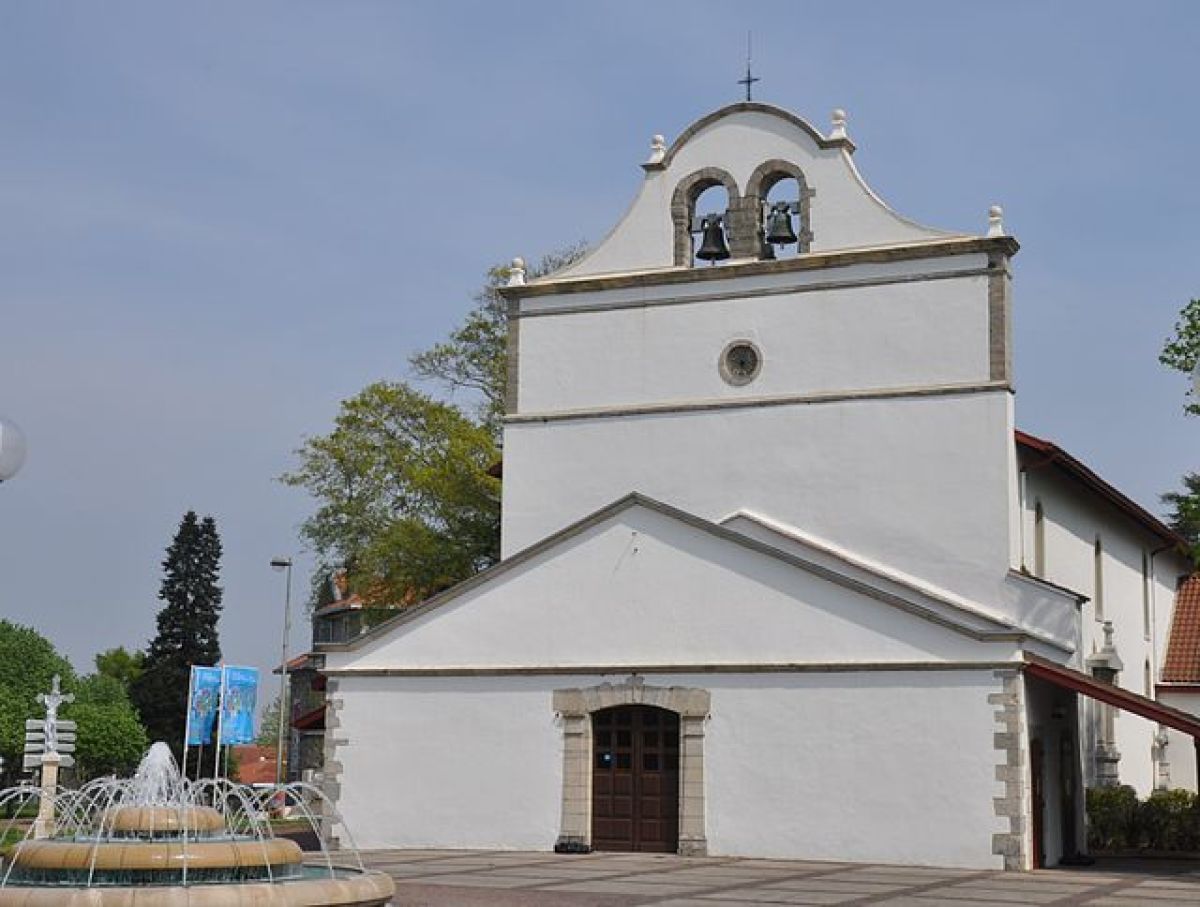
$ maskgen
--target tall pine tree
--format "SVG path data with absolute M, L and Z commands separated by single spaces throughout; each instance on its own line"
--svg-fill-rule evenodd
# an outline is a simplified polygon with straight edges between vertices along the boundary
M 164 577 L 159 594 L 165 605 L 157 615 L 157 634 L 146 650 L 142 673 L 132 685 L 130 694 L 152 741 L 162 741 L 169 744 L 178 757 L 182 748 L 191 665 L 215 665 L 221 658 L 217 627 L 221 609 L 222 589 L 218 584 L 220 559 L 222 548 L 215 521 L 209 516 L 200 521 L 194 511 L 187 511 L 163 561 Z

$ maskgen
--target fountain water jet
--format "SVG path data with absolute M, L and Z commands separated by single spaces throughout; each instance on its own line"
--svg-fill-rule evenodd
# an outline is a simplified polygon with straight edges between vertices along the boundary
M 48 839 L 25 838 L 15 845 L 0 867 L 0 907 L 64 907 L 68 905 L 143 907 L 249 904 L 276 907 L 307 905 L 374 907 L 390 902 L 395 885 L 387 874 L 366 870 L 350 839 L 352 865 L 335 864 L 333 854 L 322 844 L 320 863 L 305 863 L 300 847 L 289 838 L 276 837 L 268 817 L 268 805 L 275 801 L 296 807 L 304 820 L 302 829 L 321 842 L 321 821 L 341 822 L 328 800 L 313 785 L 297 784 L 261 791 L 219 778 L 193 782 L 182 778 L 168 747 L 156 742 L 130 779 L 98 779 L 76 790 L 58 790 L 55 795 L 56 826 Z M 0 791 L 0 808 L 15 806 L 17 815 L 42 796 L 39 788 L 21 787 Z M 4 827 L 0 842 L 8 841 L 16 819 Z

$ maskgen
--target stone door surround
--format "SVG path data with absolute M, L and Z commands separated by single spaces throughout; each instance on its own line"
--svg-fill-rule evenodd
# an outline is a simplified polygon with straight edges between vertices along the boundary
M 593 687 L 554 690 L 552 696 L 552 708 L 561 718 L 564 746 L 562 820 L 556 850 L 574 851 L 591 849 L 592 724 L 591 713 L 622 705 L 647 705 L 678 713 L 680 720 L 679 854 L 687 856 L 702 856 L 707 854 L 704 782 L 704 735 L 711 699 L 709 691 L 696 688 L 647 686 L 637 674 L 620 684 L 605 683 Z

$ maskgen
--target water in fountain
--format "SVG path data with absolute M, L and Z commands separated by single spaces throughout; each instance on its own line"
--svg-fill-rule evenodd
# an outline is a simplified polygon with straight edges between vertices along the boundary
M 168 806 L 181 803 L 184 799 L 183 779 L 169 747 L 166 743 L 156 742 L 147 751 L 126 789 L 127 801 L 130 805 L 143 806 Z
M 32 840 L 32 829 L 13 847 L 0 872 L 0 907 L 16 904 L 31 907 L 61 903 L 52 896 L 65 888 L 94 889 L 102 905 L 108 891 L 116 904 L 130 889 L 186 887 L 197 894 L 206 886 L 268 886 L 261 898 L 288 891 L 287 903 L 383 905 L 394 891 L 389 876 L 366 870 L 339 815 L 318 787 L 301 783 L 259 790 L 223 779 L 183 779 L 167 745 L 158 742 L 151 747 L 131 779 L 96 779 L 77 789 L 54 791 L 55 827 L 48 840 Z M 299 846 L 287 837 L 277 837 L 269 817 L 270 806 L 300 816 L 293 833 L 321 845 L 318 863 L 305 863 Z M 40 802 L 41 789 L 26 786 L 0 791 L 0 811 L 14 807 L 18 817 Z M 335 856 L 324 843 L 321 827 L 329 822 L 341 826 L 351 847 Z M 13 818 L 0 834 L 0 847 L 12 838 L 17 820 Z M 222 887 L 226 898 L 235 893 Z

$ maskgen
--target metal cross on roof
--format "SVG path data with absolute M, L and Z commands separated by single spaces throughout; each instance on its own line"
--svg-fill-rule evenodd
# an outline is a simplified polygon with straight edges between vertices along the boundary
M 747 102 L 752 101 L 752 85 L 762 79 L 752 76 L 751 66 L 752 58 L 751 33 L 748 32 L 747 39 L 747 50 L 746 73 L 744 78 L 738 80 L 738 84 L 745 85 Z

